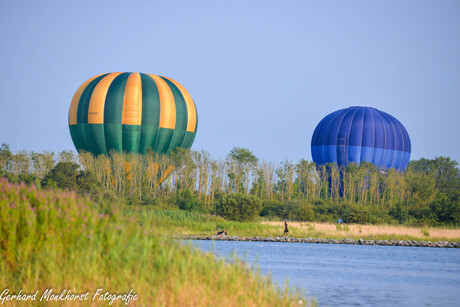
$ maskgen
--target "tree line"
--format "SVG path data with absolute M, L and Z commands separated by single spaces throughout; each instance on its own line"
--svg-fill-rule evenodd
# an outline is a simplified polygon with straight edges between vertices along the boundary
M 86 152 L 77 154 L 71 151 L 37 153 L 22 151 L 13 154 L 6 143 L 0 147 L 0 175 L 8 177 L 11 181 L 33 183 L 39 186 L 75 189 L 99 199 L 115 199 L 131 204 L 150 205 L 211 212 L 224 215 L 219 208 L 226 208 L 226 217 L 231 219 L 232 206 L 249 206 L 252 211 L 244 216 L 238 213 L 238 220 L 252 219 L 255 212 L 259 215 L 271 218 L 328 221 L 332 222 L 340 216 L 345 222 L 366 223 L 383 223 L 394 222 L 414 224 L 443 224 L 458 225 L 460 221 L 460 174 L 457 162 L 447 157 L 412 160 L 404 173 L 394 170 L 383 171 L 368 163 L 351 163 L 345 167 L 332 163 L 318 166 L 313 162 L 302 159 L 297 163 L 287 160 L 280 163 L 259 160 L 249 149 L 236 147 L 232 149 L 224 160 L 215 160 L 205 151 L 187 150 L 180 148 L 165 155 L 158 155 L 151 151 L 141 155 L 112 152 L 108 155 L 95 156 Z

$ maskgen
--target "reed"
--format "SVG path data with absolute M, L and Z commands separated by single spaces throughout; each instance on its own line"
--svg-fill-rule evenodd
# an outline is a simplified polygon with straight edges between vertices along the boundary
M 94 292 L 100 288 L 111 293 L 126 293 L 132 288 L 138 296 L 138 300 L 130 302 L 131 306 L 233 306 L 237 305 L 258 306 L 288 306 L 305 305 L 306 300 L 299 292 L 277 287 L 269 277 L 262 276 L 240 260 L 226 261 L 170 239 L 163 230 L 185 221 L 196 227 L 209 227 L 213 224 L 226 222 L 215 217 L 192 215 L 186 216 L 170 211 L 153 213 L 140 211 L 133 215 L 117 207 L 98 206 L 86 198 L 76 196 L 74 192 L 51 190 L 45 191 L 23 185 L 14 185 L 0 178 L 0 285 L 15 292 L 21 290 L 25 293 L 52 288 L 57 292 L 69 288 L 73 293 Z M 78 301 L 67 304 L 72 306 L 92 304 Z M 193 223 L 193 218 L 199 219 Z

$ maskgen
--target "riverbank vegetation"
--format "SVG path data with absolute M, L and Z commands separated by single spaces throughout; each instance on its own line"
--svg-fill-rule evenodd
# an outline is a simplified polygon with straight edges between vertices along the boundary
M 221 230 L 225 230 L 229 236 L 257 237 L 278 237 L 283 236 L 284 222 L 280 221 L 260 221 L 242 222 L 227 220 L 221 217 L 207 213 L 195 212 L 180 210 L 160 210 L 147 206 L 137 206 L 128 208 L 126 214 L 130 216 L 136 216 L 142 223 L 154 225 L 163 232 L 172 235 L 191 235 L 210 236 Z M 288 222 L 289 228 L 289 237 L 307 238 L 342 239 L 391 240 L 429 241 L 436 242 L 441 241 L 460 242 L 460 228 L 447 227 L 414 227 L 399 225 L 389 225 L 385 224 L 377 225 L 342 224 L 311 222 Z
M 222 215 L 228 220 L 245 221 L 260 219 L 326 222 L 334 223 L 340 216 L 345 223 L 366 224 L 385 224 L 424 227 L 442 226 L 455 227 L 460 224 L 460 174 L 457 162 L 447 157 L 411 161 L 405 173 L 392 170 L 383 172 L 371 164 L 362 163 L 358 166 L 352 163 L 345 167 L 329 164 L 318 166 L 303 159 L 297 163 L 286 161 L 279 164 L 259 160 L 249 149 L 234 147 L 225 160 L 213 160 L 206 151 L 194 151 L 179 149 L 167 155 L 158 156 L 152 152 L 142 155 L 112 153 L 108 156 L 102 155 L 95 157 L 89 153 L 75 154 L 67 150 L 57 154 L 48 152 L 40 153 L 21 151 L 13 154 L 6 143 L 0 149 L 0 175 L 8 177 L 10 181 L 33 183 L 39 186 L 66 188 L 88 194 L 94 199 L 122 203 L 132 207 L 146 206 L 160 210 L 181 210 Z
M 236 258 L 229 262 L 164 237 L 162 229 L 155 226 L 154 221 L 125 211 L 126 208 L 103 202 L 96 204 L 85 196 L 78 196 L 75 192 L 50 189 L 37 189 L 35 185 L 13 184 L 4 178 L 0 178 L 0 284 L 14 292 L 33 293 L 38 289 L 42 291 L 52 288 L 57 294 L 66 289 L 73 293 L 92 292 L 87 302 L 72 302 L 71 306 L 94 304 L 91 300 L 95 291 L 100 288 L 111 293 L 127 293 L 132 289 L 139 298 L 130 305 L 147 306 L 232 306 L 236 305 L 255 306 L 304 306 L 306 301 L 299 293 L 291 291 L 287 288 L 282 290 L 275 286 L 269 277 L 263 277 Z
M 205 151 L 178 150 L 162 157 L 150 152 L 143 156 L 117 153 L 95 157 L 88 153 L 76 154 L 70 151 L 37 153 L 22 151 L 12 153 L 6 143 L 0 147 L 0 257 L 0 283 L 29 294 L 39 288 L 71 289 L 74 293 L 97 287 L 120 293 L 134 289 L 139 296 L 140 304 L 165 305 L 233 305 L 235 301 L 247 305 L 295 305 L 304 300 L 297 292 L 283 291 L 236 259 L 231 262 L 221 260 L 170 240 L 171 235 L 197 234 L 210 235 L 224 229 L 231 235 L 246 236 L 281 236 L 281 221 L 289 220 L 291 237 L 339 238 L 444 241 L 459 241 L 457 234 L 460 217 L 460 176 L 456 161 L 442 157 L 431 160 L 422 159 L 411 162 L 405 174 L 394 171 L 382 172 L 367 163 L 340 168 L 333 164 L 317 167 L 311 162 L 302 160 L 296 164 L 288 161 L 277 164 L 258 160 L 248 149 L 234 148 L 224 161 L 213 160 Z M 367 229 L 372 223 L 376 229 L 397 228 L 398 232 L 385 232 Z M 442 229 L 455 231 L 453 236 L 445 235 Z M 339 216 L 344 222 L 343 226 L 334 224 Z

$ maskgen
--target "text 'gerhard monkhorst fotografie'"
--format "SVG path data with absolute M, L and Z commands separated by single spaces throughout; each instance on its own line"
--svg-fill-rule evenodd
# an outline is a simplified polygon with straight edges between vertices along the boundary
M 3 290 L 0 295 L 0 300 L 1 304 L 8 302 L 18 302 L 16 303 L 24 302 L 24 303 L 33 301 L 44 302 L 50 302 L 54 301 L 59 302 L 69 302 L 73 301 L 78 302 L 86 301 L 99 302 L 104 302 L 111 305 L 115 302 L 122 302 L 127 306 L 131 301 L 135 301 L 139 298 L 137 294 L 132 288 L 129 292 L 123 293 L 113 293 L 101 288 L 100 288 L 95 291 L 87 291 L 79 293 L 66 289 L 59 291 L 50 288 L 43 291 L 37 290 L 31 293 L 26 293 L 21 290 L 15 292 L 8 289 Z

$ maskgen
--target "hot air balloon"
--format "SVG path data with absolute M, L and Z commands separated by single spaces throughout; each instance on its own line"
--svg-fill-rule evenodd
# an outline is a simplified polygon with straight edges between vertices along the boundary
M 195 138 L 198 120 L 196 108 L 193 100 L 185 88 L 177 82 L 169 78 L 145 73 L 125 73 L 117 72 L 98 75 L 89 79 L 80 86 L 73 97 L 69 112 L 69 126 L 72 139 L 78 151 L 87 151 L 96 155 L 101 154 L 107 154 L 112 150 L 123 152 L 144 154 L 148 148 L 159 154 L 165 153 L 178 147 L 190 148 Z
M 312 137 L 311 146 L 313 161 L 318 165 L 335 162 L 339 165 L 347 165 L 351 162 L 359 163 L 364 161 L 374 164 L 378 168 L 384 170 L 392 168 L 402 171 L 404 171 L 408 165 L 411 151 L 411 145 L 409 136 L 404 126 L 394 117 L 380 110 L 370 107 L 362 107 L 355 106 L 333 112 L 320 121 L 315 130 Z

